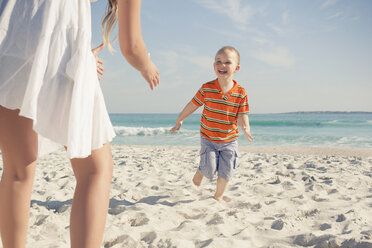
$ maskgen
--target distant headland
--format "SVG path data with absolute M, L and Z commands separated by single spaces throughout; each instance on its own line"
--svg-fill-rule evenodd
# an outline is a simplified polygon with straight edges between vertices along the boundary
M 364 111 L 296 111 L 294 112 L 289 112 L 279 113 L 282 114 L 372 114 L 372 112 Z

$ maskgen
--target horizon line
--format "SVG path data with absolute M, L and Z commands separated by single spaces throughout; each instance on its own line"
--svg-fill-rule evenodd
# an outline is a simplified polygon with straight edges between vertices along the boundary
M 249 113 L 252 114 L 316 114 L 314 113 L 323 114 L 340 113 L 358 114 L 356 113 L 363 114 L 372 114 L 372 111 L 291 111 L 287 112 L 281 112 L 275 113 L 271 112 L 253 113 Z M 115 113 L 108 113 L 111 114 L 179 114 L 179 112 L 177 113 L 138 113 L 129 113 L 121 112 L 117 112 Z M 192 113 L 195 114 L 201 114 L 199 113 Z

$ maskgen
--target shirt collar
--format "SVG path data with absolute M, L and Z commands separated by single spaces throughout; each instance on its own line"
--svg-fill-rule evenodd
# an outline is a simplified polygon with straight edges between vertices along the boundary
M 218 79 L 215 79 L 213 82 L 218 90 L 219 90 L 220 93 L 224 95 L 229 95 L 238 87 L 238 83 L 234 80 L 233 81 L 234 85 L 229 91 L 227 94 L 224 94 L 224 93 L 221 87 L 218 82 Z

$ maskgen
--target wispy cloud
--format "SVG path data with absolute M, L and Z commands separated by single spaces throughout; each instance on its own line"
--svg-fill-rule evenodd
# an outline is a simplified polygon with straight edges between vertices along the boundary
M 266 25 L 278 34 L 281 35 L 279 34 L 284 34 L 285 32 L 286 31 L 282 28 L 278 26 L 273 24 L 274 23 L 269 23 Z
M 289 15 L 287 11 L 283 12 L 282 15 L 281 20 L 283 25 L 288 25 L 289 21 Z
M 223 30 L 217 27 L 204 25 L 204 24 L 201 23 L 197 26 L 201 29 L 203 29 L 207 32 L 213 32 L 213 33 L 228 37 L 235 39 L 242 39 L 245 37 L 245 33 L 241 32 L 236 32 L 236 30 Z M 256 32 L 258 33 L 260 31 L 256 31 L 254 30 L 251 32 Z
M 249 24 L 250 20 L 254 16 L 255 12 L 252 7 L 248 4 L 244 4 L 242 0 L 194 0 L 199 4 L 218 13 L 226 16 L 239 25 L 238 28 L 245 29 L 247 24 Z
M 270 44 L 271 44 L 271 42 L 265 38 L 260 37 L 256 37 L 252 39 L 253 41 L 261 45 Z
M 289 69 L 293 67 L 295 63 L 295 59 L 294 56 L 290 55 L 287 49 L 285 48 L 275 48 L 271 50 L 273 51 L 262 51 L 252 53 L 251 56 L 261 61 L 273 66 L 278 67 Z
M 212 68 L 213 60 L 210 56 L 202 56 L 196 51 L 191 48 L 182 46 L 164 51 L 158 52 L 158 56 L 162 57 L 161 65 L 166 69 L 166 75 L 172 75 L 170 74 L 180 73 L 181 70 L 185 70 L 186 66 L 188 68 L 187 64 L 191 64 L 199 68 L 202 68 L 203 70 Z
M 168 51 L 162 51 L 158 52 L 158 56 L 162 58 L 161 62 L 160 60 L 160 65 L 164 66 L 164 68 L 167 68 L 165 72 L 166 76 L 167 75 L 177 72 L 179 69 L 179 64 L 180 57 L 178 53 L 174 51 L 170 50 L 166 50 Z
M 337 0 L 326 0 L 321 6 L 320 8 L 323 9 L 336 4 L 337 2 Z
M 189 62 L 201 68 L 206 69 L 212 69 L 213 67 L 212 65 L 214 61 L 212 57 L 208 56 L 184 56 L 184 59 Z
M 340 11 L 334 14 L 329 15 L 326 19 L 329 20 L 337 18 L 343 14 L 344 13 Z

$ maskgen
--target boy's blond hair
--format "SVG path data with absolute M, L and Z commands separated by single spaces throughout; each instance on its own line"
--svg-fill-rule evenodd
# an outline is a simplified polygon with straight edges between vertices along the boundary
M 230 46 L 224 46 L 218 50 L 215 57 L 217 57 L 217 55 L 223 52 L 228 51 L 235 52 L 235 53 L 237 56 L 237 64 L 240 65 L 240 55 L 238 51 L 234 47 Z

